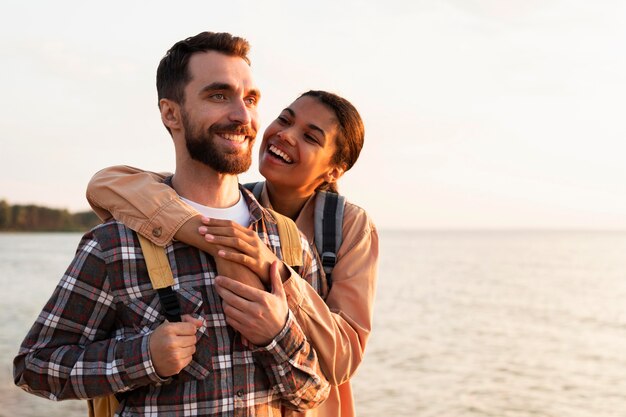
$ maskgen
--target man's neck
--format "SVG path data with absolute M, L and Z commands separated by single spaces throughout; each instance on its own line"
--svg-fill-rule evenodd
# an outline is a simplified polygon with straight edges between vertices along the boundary
M 240 196 L 238 185 L 238 177 L 235 175 L 218 173 L 210 167 L 196 161 L 188 160 L 181 164 L 177 162 L 177 167 L 174 175 L 172 179 L 172 185 L 176 192 L 181 196 L 197 203 L 208 207 L 221 208 L 231 207 L 236 204 Z

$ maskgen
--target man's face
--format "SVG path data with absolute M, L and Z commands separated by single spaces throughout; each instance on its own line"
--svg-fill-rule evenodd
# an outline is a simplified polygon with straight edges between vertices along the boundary
M 258 126 L 257 104 L 260 96 L 253 81 L 249 65 L 242 59 L 211 51 L 203 53 L 194 54 L 189 61 L 189 69 L 191 79 L 185 88 L 185 101 L 181 108 L 181 114 L 187 150 L 191 158 L 208 166 L 220 173 L 229 174 L 238 174 L 246 171 L 251 163 L 251 153 Z

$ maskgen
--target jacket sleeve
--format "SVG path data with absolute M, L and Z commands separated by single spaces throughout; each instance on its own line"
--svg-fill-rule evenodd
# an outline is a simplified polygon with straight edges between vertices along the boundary
M 262 365 L 275 390 L 280 393 L 284 406 L 292 410 L 304 411 L 318 406 L 329 397 L 330 385 L 322 371 L 317 353 L 307 338 L 300 325 L 295 319 L 293 312 L 289 310 L 287 321 L 283 329 L 268 346 L 253 349 L 256 361 Z M 303 263 L 300 269 L 303 278 L 292 271 L 291 279 L 302 281 L 305 285 L 309 285 L 306 280 L 315 284 L 319 282 L 319 270 L 317 262 L 310 249 L 305 237 L 301 234 L 302 244 L 302 259 Z
M 316 407 L 326 400 L 330 391 L 330 386 L 320 369 L 316 353 L 312 348 L 298 324 L 290 312 L 286 323 L 283 329 L 268 346 L 253 349 L 253 354 L 257 362 L 261 364 L 274 389 L 280 393 L 284 405 L 292 410 L 303 411 Z
M 103 221 L 113 217 L 133 230 L 149 239 L 159 246 L 163 246 L 172 240 L 173 236 L 186 221 L 198 214 L 193 208 L 183 202 L 175 191 L 162 181 L 172 174 L 166 173 L 154 173 L 127 166 L 113 166 L 102 170 L 96 173 L 89 182 L 86 195 L 91 207 Z
M 148 348 L 149 334 L 140 334 L 131 338 L 112 337 L 112 330 L 115 324 L 116 306 L 108 285 L 106 263 L 97 241 L 88 233 L 83 239 L 72 262 L 24 340 L 14 361 L 13 375 L 15 384 L 30 393 L 54 400 L 89 398 L 125 391 L 148 384 L 163 382 L 157 375 L 152 363 Z
M 338 253 L 338 260 L 332 274 L 333 283 L 325 301 L 308 283 L 293 277 L 284 282 L 290 308 L 318 354 L 322 369 L 331 384 L 339 385 L 349 380 L 362 361 L 365 348 L 372 326 L 372 314 L 377 276 L 378 258 L 378 235 L 375 227 L 365 212 L 357 206 L 347 203 L 343 226 L 344 238 Z

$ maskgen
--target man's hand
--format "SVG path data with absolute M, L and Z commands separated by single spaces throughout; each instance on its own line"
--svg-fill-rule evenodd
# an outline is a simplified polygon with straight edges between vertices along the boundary
M 265 346 L 270 343 L 283 328 L 287 320 L 288 306 L 279 270 L 279 261 L 271 263 L 270 272 L 270 278 L 272 286 L 272 293 L 265 292 L 240 283 L 227 277 L 221 276 L 216 277 L 216 286 L 218 294 L 222 297 L 222 304 L 227 323 L 242 334 L 247 340 L 258 346 Z
M 150 337 L 149 346 L 151 356 L 154 368 L 160 377 L 166 378 L 179 373 L 182 369 L 190 363 L 196 350 L 196 332 L 203 324 L 202 320 L 196 319 L 189 315 L 182 315 L 182 322 L 176 323 L 165 322 L 155 329 Z

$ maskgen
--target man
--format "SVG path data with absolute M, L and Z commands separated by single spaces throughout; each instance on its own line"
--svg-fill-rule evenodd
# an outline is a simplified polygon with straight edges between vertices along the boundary
M 230 327 L 215 286 L 216 267 L 213 259 L 195 248 L 176 242 L 166 246 L 183 317 L 180 323 L 164 322 L 157 295 L 151 285 L 136 234 L 121 223 L 110 221 L 93 229 L 84 236 L 72 263 L 25 339 L 14 362 L 14 377 L 17 385 L 28 391 L 51 399 L 90 398 L 116 393 L 120 403 L 118 415 L 197 415 L 202 416 L 245 415 L 268 416 L 280 415 L 282 407 L 304 410 L 320 403 L 328 396 L 328 383 L 321 374 L 316 356 L 288 308 L 277 265 L 271 267 L 272 292 L 257 292 L 258 298 L 248 300 L 246 308 L 255 306 L 266 315 L 263 329 L 250 332 L 243 326 Z M 177 170 L 169 182 L 181 197 L 206 215 L 219 211 L 227 217 L 252 226 L 271 249 L 280 254 L 276 225 L 264 209 L 238 186 L 236 175 L 250 167 L 252 145 L 257 129 L 257 104 L 260 96 L 251 76 L 246 41 L 228 34 L 205 32 L 174 45 L 162 60 L 157 71 L 157 86 L 161 119 L 174 140 Z M 305 247 L 303 276 L 314 273 L 316 267 Z

